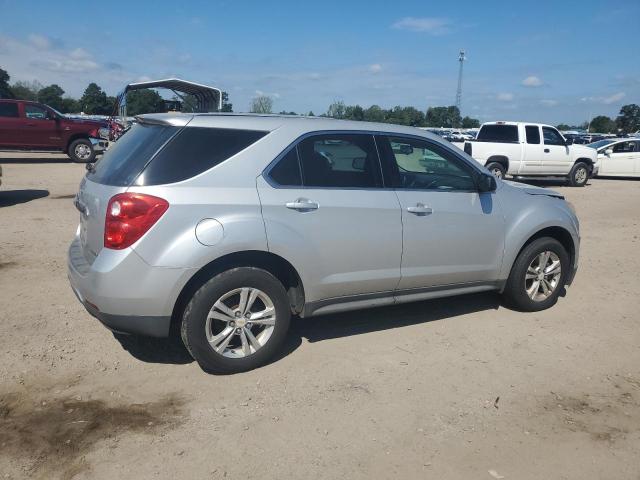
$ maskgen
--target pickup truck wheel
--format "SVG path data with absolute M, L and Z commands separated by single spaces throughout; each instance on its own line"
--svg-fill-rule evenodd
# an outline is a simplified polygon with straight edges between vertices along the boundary
M 495 162 L 492 162 L 485 166 L 495 177 L 502 179 L 506 176 L 506 171 L 503 165 L 499 163 Z
M 286 337 L 290 322 L 291 311 L 287 294 L 282 284 L 271 273 L 258 268 L 243 267 L 231 269 L 216 275 L 196 291 L 184 311 L 181 327 L 181 337 L 188 351 L 206 372 L 222 374 L 237 373 L 253 369 L 265 364 L 279 351 Z
M 570 269 L 570 258 L 566 250 L 560 242 L 550 237 L 542 237 L 532 242 L 522 250 L 513 265 L 503 294 L 506 304 L 518 310 L 531 312 L 543 310 L 549 308 L 555 304 L 561 292 Z
M 589 176 L 589 172 L 588 168 L 586 164 L 581 162 L 577 162 L 573 167 L 570 172 L 569 177 L 569 182 L 571 186 L 578 187 L 583 187 L 587 183 Z
M 90 163 L 94 161 L 95 157 L 95 152 L 91 143 L 88 139 L 78 139 L 69 144 L 68 155 L 72 161 L 78 163 Z

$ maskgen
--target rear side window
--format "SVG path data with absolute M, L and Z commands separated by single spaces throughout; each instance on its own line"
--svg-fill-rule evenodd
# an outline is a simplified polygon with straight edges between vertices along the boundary
M 495 125 L 486 125 L 482 126 L 477 137 L 477 141 L 504 143 L 518 143 L 518 127 L 515 125 Z
M 87 173 L 87 179 L 97 183 L 116 186 L 130 186 L 158 150 L 178 131 L 180 127 L 140 124 L 136 124 L 116 142 L 112 144 L 102 158 L 97 161 L 93 170 Z
M 526 140 L 528 144 L 540 144 L 540 136 L 539 127 L 537 126 L 527 126 L 525 127 L 526 133 Z
M 18 111 L 18 107 L 17 103 L 9 102 L 0 102 L 0 117 L 19 117 Z
M 344 134 L 327 134 L 314 136 L 304 139 L 298 146 L 298 151 L 302 168 L 304 186 L 315 187 L 342 188 L 361 188 L 382 187 L 381 176 L 379 161 L 374 141 L 372 135 Z
M 134 183 L 144 186 L 179 182 L 197 175 L 221 163 L 238 153 L 265 136 L 267 132 L 247 130 L 209 128 L 196 127 L 186 127 L 175 136 L 155 157 Z
M 302 179 L 296 147 L 293 147 L 271 170 L 269 175 L 272 180 L 279 185 L 284 186 L 302 186 Z

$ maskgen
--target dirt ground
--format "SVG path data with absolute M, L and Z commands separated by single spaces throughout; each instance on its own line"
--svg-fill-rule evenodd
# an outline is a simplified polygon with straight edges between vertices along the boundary
M 640 181 L 593 179 L 585 189 L 550 184 L 576 205 L 582 226 L 581 266 L 574 284 L 553 309 L 525 315 L 500 306 L 497 295 L 483 294 L 295 321 L 285 352 L 274 363 L 249 373 L 215 377 L 203 373 L 178 342 L 114 336 L 82 309 L 66 280 L 66 249 L 76 230 L 78 214 L 71 202 L 85 168 L 54 155 L 1 153 L 4 178 L 0 191 L 0 479 L 224 478 L 331 479 L 435 478 L 440 479 L 640 479 Z

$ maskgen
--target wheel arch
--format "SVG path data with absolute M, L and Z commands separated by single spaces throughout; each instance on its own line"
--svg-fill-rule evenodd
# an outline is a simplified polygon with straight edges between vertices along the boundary
M 573 266 L 576 258 L 576 246 L 573 238 L 569 230 L 561 226 L 547 226 L 530 235 L 520 247 L 510 263 L 507 275 L 510 273 L 517 259 L 525 248 L 534 241 L 540 238 L 547 237 L 553 238 L 561 243 L 566 250 L 570 258 L 570 265 Z
M 270 252 L 259 250 L 247 250 L 224 255 L 212 261 L 201 268 L 190 278 L 180 292 L 175 302 L 172 314 L 172 332 L 175 327 L 179 328 L 183 312 L 190 299 L 200 286 L 217 274 L 233 268 L 246 267 L 252 267 L 264 269 L 276 277 L 283 285 L 289 297 L 292 314 L 298 314 L 302 312 L 305 300 L 304 287 L 300 275 L 290 262 L 278 255 Z
M 586 157 L 581 157 L 577 159 L 576 159 L 573 165 L 575 166 L 578 163 L 585 163 L 589 169 L 589 173 L 591 173 L 595 164 L 594 160 L 590 158 Z
M 485 166 L 491 163 L 498 163 L 502 165 L 505 169 L 505 172 L 508 172 L 509 168 L 509 160 L 507 156 L 503 155 L 493 155 L 488 158 L 485 163 Z

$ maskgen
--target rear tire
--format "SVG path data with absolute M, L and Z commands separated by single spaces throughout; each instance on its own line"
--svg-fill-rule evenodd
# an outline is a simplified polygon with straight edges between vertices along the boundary
M 67 153 L 73 162 L 78 163 L 90 163 L 94 161 L 96 154 L 91 143 L 88 139 L 82 138 L 73 141 L 69 146 Z
M 589 176 L 589 171 L 588 167 L 585 163 L 581 162 L 577 162 L 572 168 L 569 174 L 569 182 L 571 186 L 576 187 L 581 187 L 585 186 L 588 180 Z
M 544 310 L 554 305 L 566 282 L 567 276 L 570 271 L 570 258 L 564 246 L 554 238 L 548 237 L 542 237 L 533 241 L 522 250 L 513 265 L 503 294 L 506 303 L 517 310 L 530 312 Z
M 504 166 L 500 163 L 496 162 L 492 162 L 485 166 L 495 177 L 502 179 L 504 179 L 504 178 L 506 174 L 506 170 Z
M 279 351 L 286 337 L 290 322 L 291 312 L 287 294 L 282 284 L 270 273 L 261 269 L 250 267 L 242 267 L 229 270 L 216 275 L 196 291 L 184 311 L 181 327 L 181 336 L 186 348 L 207 373 L 226 374 L 244 372 L 264 365 Z

